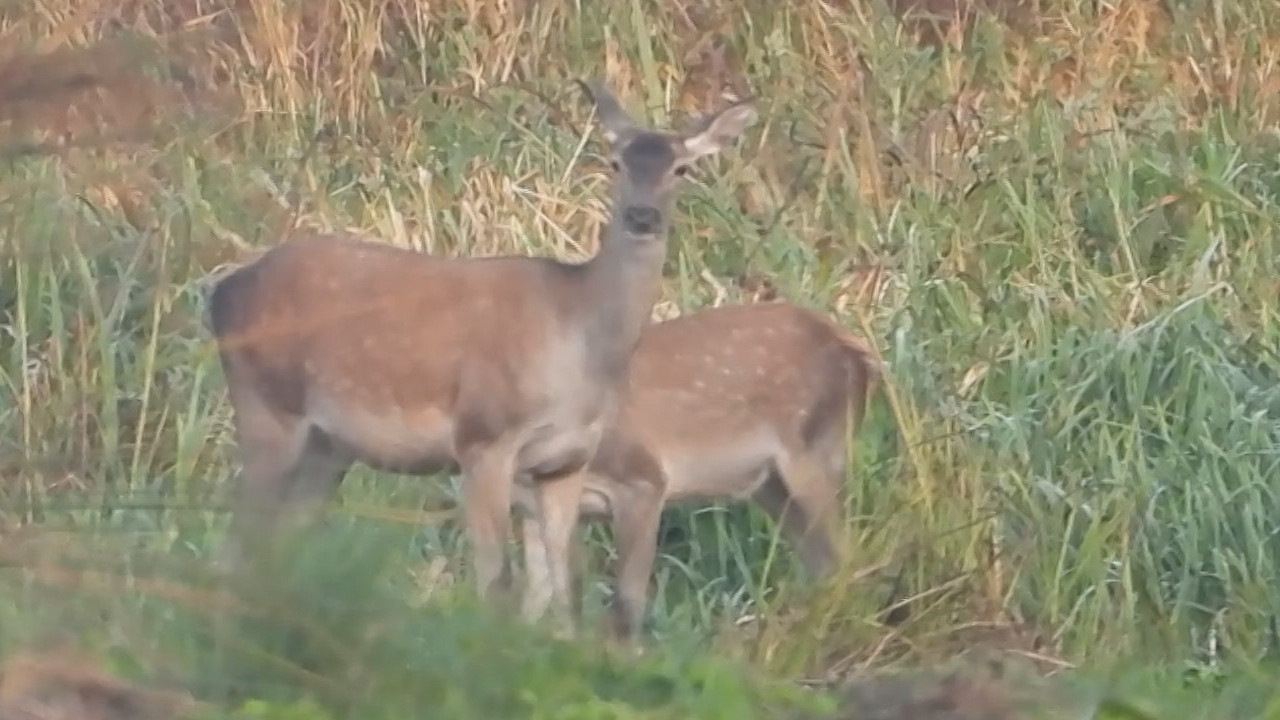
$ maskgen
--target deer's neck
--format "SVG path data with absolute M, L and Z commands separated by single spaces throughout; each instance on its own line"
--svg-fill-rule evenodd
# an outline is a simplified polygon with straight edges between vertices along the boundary
M 666 230 L 653 237 L 639 238 L 630 235 L 614 222 L 606 230 L 600 250 L 584 267 L 584 294 L 581 298 L 587 349 L 594 370 L 610 377 L 624 375 L 631 355 L 659 297 L 661 276 L 667 244 Z

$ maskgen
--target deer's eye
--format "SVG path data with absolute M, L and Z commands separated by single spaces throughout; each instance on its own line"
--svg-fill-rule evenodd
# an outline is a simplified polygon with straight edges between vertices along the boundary
M 675 167 L 673 171 L 677 177 L 684 177 L 690 172 L 691 168 L 688 164 L 680 164 Z
M 617 173 L 622 171 L 621 163 L 615 158 L 610 158 L 608 162 L 609 162 L 609 166 L 612 172 Z

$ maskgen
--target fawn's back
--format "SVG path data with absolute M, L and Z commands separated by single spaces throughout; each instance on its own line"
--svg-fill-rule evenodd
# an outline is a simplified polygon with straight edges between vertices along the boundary
M 591 495 L 597 495 L 603 486 L 659 476 L 667 499 L 749 497 L 774 473 L 798 458 L 820 463 L 832 475 L 843 474 L 851 408 L 855 425 L 859 422 L 869 391 L 879 377 L 878 365 L 866 347 L 817 313 L 786 303 L 716 307 L 649 327 L 633 356 L 628 392 L 616 424 L 602 444 L 591 467 Z M 585 503 L 590 512 L 600 514 L 605 498 L 597 497 Z

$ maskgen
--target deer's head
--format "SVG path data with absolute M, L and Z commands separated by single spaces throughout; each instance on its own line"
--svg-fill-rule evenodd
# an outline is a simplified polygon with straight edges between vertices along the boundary
M 677 185 L 699 158 L 716 153 L 729 146 L 756 117 L 753 97 L 740 101 L 703 119 L 695 129 L 685 133 L 664 132 L 643 126 L 632 119 L 605 85 L 598 83 L 581 85 L 594 100 L 605 137 L 610 146 L 609 162 L 615 175 L 613 189 L 614 221 L 626 234 L 641 237 L 660 235 L 666 231 Z

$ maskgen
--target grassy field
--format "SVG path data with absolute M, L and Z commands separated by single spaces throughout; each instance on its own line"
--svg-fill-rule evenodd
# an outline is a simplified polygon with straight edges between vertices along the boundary
M 903 698 L 931 693 L 936 717 L 990 717 L 1011 687 L 1049 713 L 1106 712 L 1118 717 L 1280 717 L 1267 680 L 1280 637 L 1280 22 L 1268 0 L 1044 0 L 1034 9 L 1003 0 L 934 47 L 916 41 L 892 11 L 907 2 L 568 2 L 564 0 L 343 0 L 312 4 L 266 0 L 39 0 L 0 5 L 0 654 L 45 652 L 199 698 L 207 717 L 532 718 L 806 717 L 837 706 L 846 717 L 934 717 L 920 707 L 874 716 Z M 225 494 L 235 471 L 223 380 L 202 318 L 204 277 L 269 245 L 290 227 L 348 228 L 439 254 L 531 253 L 578 259 L 594 251 L 608 184 L 589 105 L 571 79 L 606 76 L 633 114 L 667 126 L 724 103 L 721 93 L 758 94 L 761 119 L 737 147 L 701 169 L 677 214 L 659 316 L 776 296 L 828 311 L 878 349 L 886 380 L 850 453 L 850 563 L 831 584 L 811 588 L 763 515 L 746 506 L 669 509 L 653 585 L 649 657 L 637 663 L 604 655 L 590 642 L 563 645 L 471 606 L 454 478 L 434 482 L 353 472 L 327 524 L 308 533 L 282 571 L 252 590 L 220 590 L 204 569 L 226 526 Z M 864 684 L 871 670 L 982 665 L 999 662 L 1003 680 L 923 681 L 923 691 Z M 612 549 L 604 528 L 592 528 L 589 618 L 599 619 Z M 0 671 L 0 713 L 18 685 L 19 671 Z

